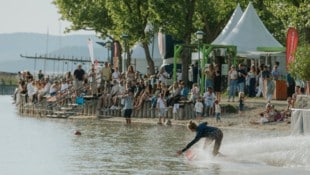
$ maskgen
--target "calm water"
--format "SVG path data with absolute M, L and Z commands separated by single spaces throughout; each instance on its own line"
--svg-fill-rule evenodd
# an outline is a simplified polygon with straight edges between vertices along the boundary
M 224 138 L 221 152 L 227 156 L 223 158 L 214 158 L 210 156 L 211 148 L 207 147 L 204 152 L 201 148 L 204 142 L 199 142 L 193 150 L 197 155 L 194 160 L 189 161 L 183 156 L 176 157 L 175 152 L 193 138 L 193 134 L 180 126 L 169 127 L 147 124 L 140 124 L 134 123 L 130 126 L 115 122 L 108 122 L 104 120 L 83 120 L 49 119 L 18 116 L 9 96 L 0 96 L 0 109 L 1 113 L 0 130 L 0 174 L 7 175 L 76 175 L 127 174 L 212 174 L 216 175 L 247 174 L 310 174 L 310 136 L 290 136 L 289 133 L 267 132 L 248 130 L 224 130 Z M 75 130 L 81 130 L 82 136 L 73 135 Z

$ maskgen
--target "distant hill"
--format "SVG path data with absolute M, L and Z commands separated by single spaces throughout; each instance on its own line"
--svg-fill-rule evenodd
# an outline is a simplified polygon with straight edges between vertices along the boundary
M 32 33 L 14 33 L 10 34 L 0 34 L 0 71 L 9 72 L 16 72 L 22 70 L 27 70 L 34 71 L 34 69 L 43 69 L 44 61 L 36 61 L 36 66 L 34 66 L 34 60 L 22 58 L 21 59 L 20 54 L 29 56 L 40 55 L 46 55 L 56 57 L 74 57 L 86 59 L 89 59 L 89 53 L 87 43 L 89 37 L 93 40 L 94 52 L 95 57 L 100 60 L 106 60 L 107 56 L 107 49 L 103 47 L 96 44 L 96 41 L 104 42 L 93 35 L 76 35 L 62 36 L 48 35 Z M 63 70 L 75 66 L 70 64 L 64 65 L 58 65 L 62 63 L 55 63 L 51 61 L 47 61 L 47 71 Z

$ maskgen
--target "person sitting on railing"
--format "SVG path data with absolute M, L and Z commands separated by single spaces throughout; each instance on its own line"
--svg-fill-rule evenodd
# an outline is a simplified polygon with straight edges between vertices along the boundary
M 18 88 L 17 90 L 16 101 L 16 105 L 20 104 L 21 98 L 20 100 L 20 95 L 26 95 L 27 93 L 27 86 L 25 80 L 22 80 L 22 78 L 19 82 Z
M 170 86 L 168 90 L 169 90 L 170 94 L 170 95 L 167 100 L 167 104 L 168 108 L 169 106 L 173 106 L 178 100 L 179 102 L 180 96 L 181 98 L 180 91 L 181 93 L 181 88 L 177 82 L 176 82 L 171 86 Z
M 38 102 L 41 102 L 42 98 L 46 95 L 49 94 L 50 89 L 51 85 L 51 84 L 48 77 L 46 78 L 42 80 L 41 79 L 41 83 L 43 87 L 43 89 L 39 90 L 38 95 Z
M 80 95 L 84 96 L 88 96 L 92 95 L 90 84 L 88 80 L 89 79 L 84 79 L 83 83 L 82 94 Z
M 151 98 L 151 93 L 150 95 L 151 89 L 149 86 L 146 86 L 143 90 L 141 97 L 140 95 L 137 101 L 137 103 L 134 108 L 138 110 L 139 110 L 143 103 L 145 101 Z
M 138 80 L 133 86 L 135 87 L 131 88 L 134 90 L 134 106 L 138 104 L 140 96 L 141 96 L 144 90 L 144 88 Z
M 180 86 L 180 90 L 181 88 L 180 95 L 181 95 L 180 100 L 186 100 L 184 101 L 188 100 L 188 97 L 189 91 L 188 87 L 186 87 L 184 82 L 182 81 L 181 80 L 179 84 Z
M 56 80 L 57 81 L 53 81 L 55 82 L 51 85 L 49 93 L 50 97 L 47 98 L 47 101 L 56 101 L 56 97 L 58 92 L 59 92 L 60 88 L 60 85 L 58 81 Z
M 37 93 L 37 88 L 34 80 L 32 79 L 34 78 L 30 78 L 28 79 L 27 90 L 27 94 L 29 99 L 28 102 L 32 104 L 33 103 L 36 101 Z
M 69 84 L 67 80 L 66 79 L 62 79 L 61 82 L 59 95 L 61 98 L 61 103 L 64 104 L 64 102 L 68 99 L 67 95 L 69 94 Z
M 112 100 L 112 106 L 109 108 L 113 109 L 117 109 L 118 107 L 118 98 L 119 100 L 118 96 L 122 94 L 121 92 L 121 88 L 120 84 L 117 80 L 113 80 L 113 85 L 111 91 L 110 100 Z
M 200 92 L 199 88 L 197 83 L 193 83 L 192 86 L 191 90 L 190 91 L 190 95 L 191 95 L 189 100 L 194 103 L 196 103 L 197 98 L 198 99 Z

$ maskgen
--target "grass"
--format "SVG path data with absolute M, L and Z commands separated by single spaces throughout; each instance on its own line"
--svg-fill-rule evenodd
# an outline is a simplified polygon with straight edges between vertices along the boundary
M 3 85 L 18 85 L 18 79 L 16 78 L 16 74 L 9 73 L 5 73 L 1 72 L 0 75 L 0 84 Z

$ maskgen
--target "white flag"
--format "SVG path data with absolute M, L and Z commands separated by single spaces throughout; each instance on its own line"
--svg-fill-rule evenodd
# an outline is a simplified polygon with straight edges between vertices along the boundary
M 91 61 L 92 64 L 94 64 L 94 53 L 92 40 L 89 38 L 88 41 L 88 47 Z

